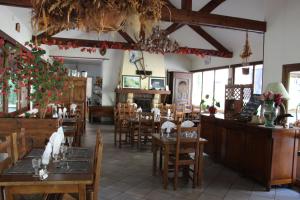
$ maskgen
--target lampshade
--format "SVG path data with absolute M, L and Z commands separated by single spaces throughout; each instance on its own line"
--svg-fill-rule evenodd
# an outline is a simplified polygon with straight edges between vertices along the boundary
M 289 99 L 289 95 L 284 86 L 281 82 L 272 82 L 274 83 L 269 83 L 266 88 L 265 91 L 270 91 L 274 93 L 278 93 L 282 95 L 282 98 L 287 100 Z

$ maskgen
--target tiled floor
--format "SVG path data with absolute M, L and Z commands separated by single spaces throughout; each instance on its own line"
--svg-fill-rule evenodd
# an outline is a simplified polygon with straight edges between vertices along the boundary
M 135 148 L 123 146 L 123 149 L 115 148 L 113 142 L 113 126 L 109 125 L 91 125 L 87 125 L 86 133 L 83 138 L 83 145 L 88 146 L 93 145 L 95 141 L 96 128 L 100 127 L 104 138 L 104 147 L 103 168 L 100 184 L 100 195 L 99 199 L 104 200 L 165 200 L 169 199 L 194 200 L 280 200 L 300 200 L 299 190 L 296 188 L 290 189 L 282 187 L 273 188 L 270 192 L 266 192 L 264 188 L 255 182 L 242 177 L 237 173 L 231 170 L 213 162 L 206 157 L 205 160 L 203 187 L 194 189 L 191 187 L 191 183 L 186 183 L 182 182 L 178 190 L 174 191 L 171 182 L 168 190 L 163 190 L 160 176 L 152 177 L 152 155 L 150 149 L 143 151 L 139 151 Z

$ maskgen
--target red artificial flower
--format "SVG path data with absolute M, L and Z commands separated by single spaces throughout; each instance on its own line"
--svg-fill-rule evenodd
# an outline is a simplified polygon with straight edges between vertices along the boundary
M 0 38 L 0 48 L 2 48 L 4 46 L 5 42 L 3 38 Z

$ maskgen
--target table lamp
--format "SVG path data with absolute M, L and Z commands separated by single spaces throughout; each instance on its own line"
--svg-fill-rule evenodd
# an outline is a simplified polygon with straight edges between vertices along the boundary
M 289 95 L 284 86 L 281 82 L 272 82 L 274 83 L 269 83 L 266 88 L 265 91 L 270 91 L 274 93 L 278 93 L 281 94 L 283 99 L 288 100 L 289 100 Z
M 265 92 L 270 91 L 274 93 L 280 94 L 282 95 L 282 99 L 287 100 L 289 100 L 289 95 L 284 86 L 281 82 L 273 82 L 268 84 L 265 90 Z M 277 116 L 275 120 L 275 124 L 280 124 L 284 125 L 286 121 L 285 118 L 288 117 L 292 116 L 286 113 L 286 109 L 283 103 L 280 105 L 279 106 L 279 114 Z

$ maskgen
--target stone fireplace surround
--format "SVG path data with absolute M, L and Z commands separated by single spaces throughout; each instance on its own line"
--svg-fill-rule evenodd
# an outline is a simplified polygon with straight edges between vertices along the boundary
M 172 93 L 170 91 L 160 90 L 152 90 L 132 89 L 128 89 L 122 88 L 124 89 L 117 89 L 115 90 L 116 94 L 116 104 L 120 102 L 121 103 L 137 103 L 139 107 L 142 107 L 142 110 L 146 112 L 150 112 L 152 107 L 156 107 L 157 104 L 165 102 L 166 97 Z

